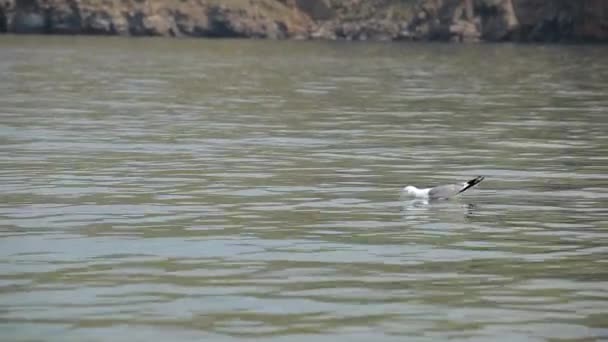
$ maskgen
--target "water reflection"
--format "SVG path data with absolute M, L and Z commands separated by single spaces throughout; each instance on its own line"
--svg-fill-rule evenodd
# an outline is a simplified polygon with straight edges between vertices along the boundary
M 474 216 L 478 206 L 478 205 L 457 199 L 445 200 L 413 199 L 402 201 L 402 206 L 401 210 L 403 219 L 411 223 L 422 222 L 427 222 L 431 220 L 446 218 L 448 222 L 453 222 L 461 220 L 463 218 L 470 218 Z

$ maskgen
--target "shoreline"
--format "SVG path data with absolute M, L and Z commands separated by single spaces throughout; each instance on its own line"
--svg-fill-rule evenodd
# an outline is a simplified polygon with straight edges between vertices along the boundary
M 254 42 L 300 43 L 320 43 L 354 45 L 374 44 L 389 45 L 417 45 L 421 44 L 447 46 L 465 46 L 471 43 L 456 43 L 448 41 L 436 40 L 357 40 L 335 39 L 274 39 L 260 38 L 238 37 L 216 37 L 194 36 L 180 36 L 140 35 L 136 36 L 128 35 L 74 34 L 36 33 L 12 33 L 0 33 L 0 39 L 4 38 L 25 39 L 31 38 L 36 39 L 41 37 L 56 38 L 71 38 L 84 39 L 88 38 L 101 39 L 140 40 L 154 39 L 170 41 L 208 41 L 227 42 L 231 41 Z M 509 45 L 520 46 L 545 46 L 549 47 L 568 46 L 606 46 L 608 42 L 598 41 L 562 41 L 558 42 L 548 41 L 479 41 L 472 45 L 493 46 Z
M 285 40 L 370 41 L 432 41 L 466 43 L 484 42 L 489 43 L 507 42 L 516 43 L 608 43 L 608 2 L 600 0 L 561 1 L 527 0 L 412 0 L 408 1 L 382 0 L 235 0 L 230 2 L 215 0 L 200 1 L 188 0 L 113 0 L 101 2 L 92 0 L 71 1 L 67 0 L 0 1 L 0 33 L 13 34 L 120 36 L 153 36 L 211 38 L 239 38 Z

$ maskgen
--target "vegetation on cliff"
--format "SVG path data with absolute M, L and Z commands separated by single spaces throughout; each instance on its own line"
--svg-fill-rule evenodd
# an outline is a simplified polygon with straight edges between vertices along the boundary
M 183 36 L 316 39 L 379 40 L 509 41 L 608 41 L 608 2 L 600 0 L 334 0 L 0 0 L 0 32 L 25 33 Z

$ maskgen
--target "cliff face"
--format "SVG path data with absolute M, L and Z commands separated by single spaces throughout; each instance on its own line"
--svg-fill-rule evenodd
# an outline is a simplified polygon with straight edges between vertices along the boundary
M 472 41 L 608 41 L 608 1 L 600 0 L 342 0 L 0 0 L 0 32 L 67 34 L 142 35 L 182 36 L 322 39 L 373 40 L 436 40 L 465 42 Z
M 519 40 L 538 41 L 608 41 L 608 1 L 602 0 L 580 0 L 576 1 L 562 0 L 543 1 L 539 0 L 512 0 L 519 23 L 518 30 L 514 31 Z
M 307 15 L 279 1 L 273 0 L 263 0 L 249 1 L 243 0 L 221 1 L 173 0 L 19 0 L 5 1 L 1 11 L 0 18 L 4 17 L 5 31 L 17 33 L 87 34 L 147 36 L 153 35 L 174 36 L 244 37 L 284 38 L 296 36 L 307 32 L 312 22 Z

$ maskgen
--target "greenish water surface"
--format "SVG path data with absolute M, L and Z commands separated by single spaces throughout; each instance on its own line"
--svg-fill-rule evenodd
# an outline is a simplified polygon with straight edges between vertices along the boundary
M 3 341 L 246 341 L 594 341 L 608 338 L 608 47 L 602 46 L 475 45 L 112 38 L 98 37 L 0 36 L 0 335 Z M 487 180 L 455 201 L 425 204 L 399 198 L 401 187 L 462 181 L 483 174 Z

